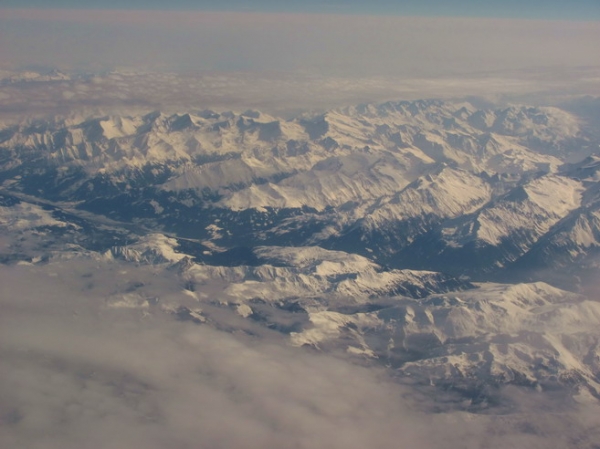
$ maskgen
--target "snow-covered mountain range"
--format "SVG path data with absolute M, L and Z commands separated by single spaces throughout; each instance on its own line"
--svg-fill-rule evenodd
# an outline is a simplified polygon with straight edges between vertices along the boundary
M 589 294 L 591 281 L 597 273 L 600 242 L 600 147 L 584 119 L 563 109 L 520 106 L 480 109 L 467 102 L 423 101 L 362 105 L 286 120 L 249 110 L 244 113 L 201 111 L 170 115 L 155 112 L 140 116 L 71 117 L 3 124 L 0 128 L 0 262 L 56 266 L 74 261 L 93 261 L 99 269 L 114 263 L 153 269 L 158 276 L 175 276 L 179 290 L 157 295 L 150 283 L 133 284 L 106 294 L 106 307 L 134 309 L 144 313 L 168 313 L 181 320 L 222 328 L 230 326 L 233 318 L 280 332 L 293 345 L 349 354 L 363 363 L 383 364 L 398 375 L 457 390 L 474 400 L 489 386 L 510 383 L 541 389 L 564 388 L 600 399 L 600 302 Z

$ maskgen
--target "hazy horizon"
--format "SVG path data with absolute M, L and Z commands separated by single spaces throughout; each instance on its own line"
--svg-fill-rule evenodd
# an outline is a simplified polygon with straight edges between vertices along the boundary
M 102 99 L 93 100 L 86 93 L 99 87 L 54 84 L 43 86 L 0 87 L 5 111 L 17 111 L 31 104 L 61 105 L 66 101 L 72 107 L 78 100 L 105 104 L 112 95 L 119 101 L 156 108 L 201 107 L 233 108 L 256 107 L 272 112 L 320 109 L 361 102 L 430 97 L 449 98 L 470 95 L 504 99 L 554 97 L 569 95 L 600 94 L 600 53 L 595 49 L 600 39 L 600 22 L 493 18 L 411 17 L 397 15 L 351 14 L 349 6 L 344 13 L 318 12 L 277 12 L 273 7 L 269 12 L 225 11 L 38 9 L 34 8 L 0 9 L 0 70 L 15 71 L 30 69 L 94 73 L 126 72 L 125 80 L 104 79 Z M 143 74 L 149 74 L 134 81 L 132 74 Z M 135 1 L 122 6 L 135 6 Z M 24 7 L 36 2 L 24 2 Z
M 327 75 L 362 76 L 432 76 L 512 69 L 551 67 L 561 68 L 600 65 L 600 57 L 594 45 L 600 40 L 600 22 L 587 22 L 484 18 L 416 17 L 334 14 L 185 11 L 110 10 L 4 9 L 0 10 L 2 69 L 12 69 L 33 65 L 78 70 L 104 70 L 122 68 L 157 70 L 185 70 L 314 72 Z
M 144 10 L 175 11 L 219 11 L 301 13 L 406 16 L 451 17 L 470 17 L 581 20 L 587 21 L 600 19 L 600 8 L 596 0 L 579 0 L 567 3 L 555 0 L 539 0 L 492 2 L 482 2 L 475 0 L 454 0 L 450 2 L 442 0 L 411 0 L 400 2 L 389 0 L 376 0 L 366 3 L 356 0 L 308 0 L 301 2 L 284 2 L 272 0 L 176 0 L 167 3 L 157 0 L 92 0 L 84 3 L 74 0 L 57 0 L 50 3 L 40 0 L 4 0 L 4 8 L 59 9 Z

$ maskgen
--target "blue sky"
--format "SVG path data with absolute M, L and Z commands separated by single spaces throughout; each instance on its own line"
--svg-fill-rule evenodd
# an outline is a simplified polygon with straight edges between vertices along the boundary
M 600 20 L 600 0 L 575 0 L 568 2 L 561 0 L 509 0 L 495 1 L 473 0 L 286 0 L 172 0 L 168 2 L 160 0 L 57 0 L 1 0 L 0 6 L 6 8 L 61 8 L 92 9 L 165 9 L 188 10 L 286 12 L 335 13 L 389 15 L 479 17 L 590 20 Z

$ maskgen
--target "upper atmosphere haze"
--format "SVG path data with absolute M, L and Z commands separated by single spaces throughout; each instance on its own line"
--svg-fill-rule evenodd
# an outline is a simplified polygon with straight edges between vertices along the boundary
M 259 0 L 248 1 L 236 0 L 221 1 L 217 0 L 175 0 L 167 3 L 159 0 L 129 0 L 125 1 L 107 0 L 88 1 L 84 3 L 74 0 L 59 0 L 50 2 L 39 0 L 3 0 L 3 8 L 59 8 L 92 9 L 129 9 L 234 11 L 333 13 L 429 16 L 480 17 L 579 20 L 600 20 L 600 6 L 596 0 L 577 0 L 573 2 L 563 2 L 555 0 L 530 0 L 522 1 L 510 0 L 490 2 L 483 2 L 475 0 L 455 0 L 451 1 L 437 0 L 406 1 L 378 0 L 367 2 L 356 0 L 308 0 L 300 2 L 293 1 Z

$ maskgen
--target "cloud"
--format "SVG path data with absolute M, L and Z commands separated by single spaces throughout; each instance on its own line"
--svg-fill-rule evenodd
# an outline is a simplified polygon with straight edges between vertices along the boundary
M 210 326 L 175 321 L 171 315 L 151 309 L 110 309 L 107 300 L 130 286 L 144 284 L 142 288 L 166 301 L 177 299 L 177 279 L 155 267 L 136 267 L 127 263 L 79 259 L 36 266 L 0 267 L 0 447 L 19 447 L 35 449 L 126 448 L 316 448 L 451 447 L 480 448 L 529 447 L 592 448 L 599 431 L 593 424 L 599 408 L 592 402 L 577 406 L 563 399 L 554 402 L 540 394 L 509 389 L 500 394 L 514 408 L 503 414 L 475 415 L 457 410 L 456 405 L 444 404 L 444 395 L 438 391 L 418 389 L 393 381 L 381 367 L 361 367 L 331 355 L 314 353 L 290 347 L 281 335 L 237 325 L 233 317 L 221 316 L 217 327 L 238 330 L 232 333 Z
M 473 95 L 534 103 L 547 102 L 547 97 L 600 93 L 600 81 L 596 75 L 600 61 L 595 45 L 600 39 L 600 25 L 596 22 L 545 21 L 496 19 L 362 16 L 355 15 L 178 11 L 149 11 L 0 9 L 0 69 L 51 68 L 99 73 L 117 69 L 125 77 L 107 76 L 96 78 L 97 83 L 86 80 L 40 83 L 13 83 L 0 85 L 0 113 L 8 117 L 30 114 L 63 113 L 87 108 L 95 113 L 122 111 L 124 107 L 151 109 L 212 108 L 220 110 L 257 108 L 267 112 L 288 114 L 309 109 L 320 110 L 349 104 L 395 99 L 442 98 Z
M 242 111 L 251 108 L 287 118 L 307 110 L 321 111 L 346 105 L 397 99 L 410 100 L 426 98 L 454 99 L 465 96 L 483 107 L 490 107 L 494 101 L 501 105 L 507 102 L 525 102 L 529 104 L 555 104 L 565 99 L 584 94 L 600 94 L 600 79 L 592 77 L 597 72 L 593 67 L 563 71 L 559 74 L 549 73 L 545 70 L 500 72 L 493 74 L 475 74 L 471 76 L 454 76 L 431 78 L 374 77 L 351 78 L 340 76 L 320 76 L 303 73 L 275 73 L 267 74 L 232 72 L 204 73 L 194 72 L 176 73 L 124 71 L 86 78 L 77 78 L 67 81 L 33 81 L 0 85 L 0 118 L 12 122 L 20 118 L 43 117 L 53 114 L 64 115 L 76 114 L 87 116 L 100 116 L 108 114 L 140 115 L 158 109 L 166 113 L 205 109 Z
M 396 443 L 405 444 L 426 439 L 415 427 L 395 386 L 381 378 L 381 374 L 325 356 L 306 354 L 299 350 L 264 342 L 237 338 L 225 332 L 175 321 L 170 317 L 157 315 L 143 319 L 141 315 L 114 313 L 100 305 L 103 301 L 93 294 L 82 300 L 52 279 L 33 281 L 31 274 L 21 268 L 2 275 L 2 286 L 11 285 L 2 292 L 2 310 L 0 385 L 1 447 L 59 448 L 106 447 L 185 448 L 189 447 L 258 448 L 270 447 L 327 448 L 381 447 Z M 81 308 L 80 300 L 86 302 L 89 308 Z

